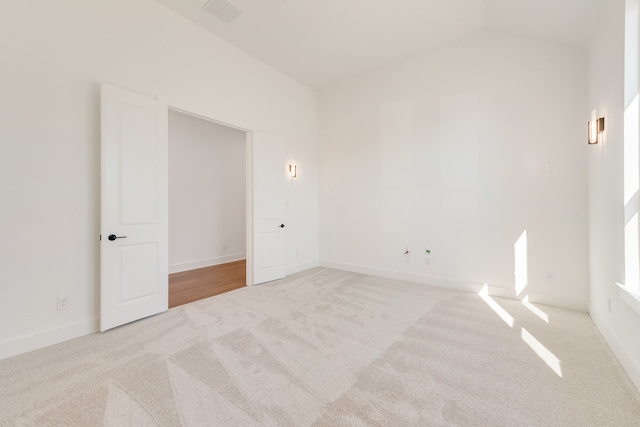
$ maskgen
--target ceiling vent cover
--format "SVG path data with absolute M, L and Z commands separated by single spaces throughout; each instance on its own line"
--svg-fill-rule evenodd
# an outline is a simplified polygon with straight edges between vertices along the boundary
M 221 20 L 226 23 L 230 22 L 242 13 L 239 9 L 226 0 L 209 0 L 202 8 L 207 11 L 211 13 L 217 17 Z

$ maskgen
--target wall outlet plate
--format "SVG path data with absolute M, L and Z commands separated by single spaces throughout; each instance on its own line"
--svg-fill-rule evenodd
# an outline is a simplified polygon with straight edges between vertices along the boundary
M 68 296 L 64 296 L 62 297 L 58 297 L 57 300 L 57 309 L 58 311 L 65 310 L 70 308 L 70 297 Z

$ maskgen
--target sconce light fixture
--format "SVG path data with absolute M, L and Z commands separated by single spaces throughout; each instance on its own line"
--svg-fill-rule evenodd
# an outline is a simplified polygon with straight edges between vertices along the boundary
M 591 114 L 591 119 L 588 124 L 588 144 L 597 144 L 600 140 L 600 134 L 602 134 L 605 128 L 605 121 L 604 117 L 597 118 L 596 110 L 593 110 Z
M 297 176 L 297 165 L 293 164 L 289 165 L 289 171 L 292 178 L 296 178 Z

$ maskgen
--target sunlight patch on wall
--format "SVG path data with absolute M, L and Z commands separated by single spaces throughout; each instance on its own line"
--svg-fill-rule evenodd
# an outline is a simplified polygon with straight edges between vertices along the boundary
M 521 328 L 521 338 L 558 376 L 562 378 L 561 361 L 557 357 L 524 328 Z
M 527 235 L 526 229 L 520 236 L 514 245 L 514 265 L 515 287 L 516 295 L 519 296 L 526 287 L 528 283 L 528 258 Z
M 638 191 L 640 184 L 639 139 L 639 98 L 637 94 L 626 109 L 624 115 L 624 202 L 626 206 Z

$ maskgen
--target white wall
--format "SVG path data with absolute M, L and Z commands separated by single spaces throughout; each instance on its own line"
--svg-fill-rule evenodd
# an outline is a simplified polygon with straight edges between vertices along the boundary
M 516 280 L 523 280 L 524 292 L 532 300 L 586 311 L 588 295 L 586 219 L 587 195 L 585 123 L 586 91 L 586 53 L 581 50 L 526 38 L 496 33 L 482 33 L 319 93 L 320 189 L 320 249 L 322 265 L 466 289 L 478 289 L 480 284 L 488 284 L 495 295 L 515 296 Z M 431 266 L 425 266 L 425 250 L 431 249 Z M 553 271 L 556 279 L 547 282 L 544 272 Z M 403 253 L 408 245 L 411 251 L 409 263 Z M 520 279 L 513 276 L 517 264 L 528 268 L 517 267 Z
M 287 157 L 297 161 L 302 174 L 287 190 L 287 228 L 288 234 L 287 263 L 289 272 L 317 264 L 317 93 L 260 62 L 177 15 L 152 0 L 75 0 L 45 1 L 3 0 L 0 6 L 0 118 L 0 342 L 0 358 L 94 331 L 99 313 L 99 86 L 102 81 L 152 97 L 156 95 L 171 106 L 240 127 L 279 135 L 285 140 Z M 71 309 L 56 312 L 56 296 L 71 296 Z
M 624 125 L 624 0 L 608 1 L 589 51 L 589 82 L 588 109 L 583 115 L 587 121 L 590 109 L 597 109 L 598 115 L 605 117 L 604 142 L 584 148 L 588 153 L 589 193 L 589 232 L 590 314 L 636 386 L 640 389 L 640 316 L 622 301 L 616 282 L 624 283 L 624 160 L 623 144 Z M 611 300 L 611 313 L 607 307 Z
M 245 259 L 245 155 L 246 133 L 242 131 L 174 111 L 169 111 L 169 273 L 183 271 Z

